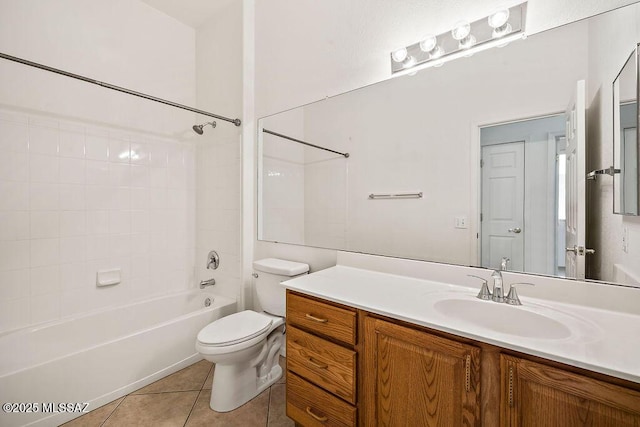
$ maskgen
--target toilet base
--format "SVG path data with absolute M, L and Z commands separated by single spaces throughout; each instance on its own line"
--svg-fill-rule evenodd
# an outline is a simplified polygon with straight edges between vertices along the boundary
M 257 357 L 247 361 L 233 364 L 215 364 L 210 403 L 210 408 L 217 412 L 228 412 L 241 406 L 255 397 L 279 380 L 284 373 L 278 362 L 279 354 L 283 341 L 281 331 L 277 330 L 266 340 Z

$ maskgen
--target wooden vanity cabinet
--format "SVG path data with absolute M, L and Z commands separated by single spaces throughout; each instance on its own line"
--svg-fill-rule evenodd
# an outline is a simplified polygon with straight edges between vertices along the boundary
M 578 426 L 613 427 L 640 426 L 640 384 L 633 383 L 444 333 L 293 292 L 287 290 L 287 415 L 301 426 L 436 426 L 571 427 Z
M 501 368 L 501 426 L 506 427 L 552 427 L 561 426 L 640 427 L 640 392 L 585 376 L 521 358 L 502 354 L 500 358 Z
M 480 348 L 434 335 L 421 330 L 403 326 L 376 317 L 364 317 L 363 364 L 361 372 L 363 376 L 363 426 L 480 426 Z
M 356 336 L 357 326 L 357 314 L 355 309 L 338 305 L 287 291 L 287 387 L 286 408 L 287 416 L 302 426 L 334 426 L 345 427 L 356 426 L 358 421 L 356 376 L 357 368 Z

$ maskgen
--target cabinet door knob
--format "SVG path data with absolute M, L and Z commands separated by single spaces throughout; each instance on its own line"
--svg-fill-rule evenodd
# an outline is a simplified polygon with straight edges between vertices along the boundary
M 324 323 L 328 322 L 328 319 L 320 318 L 307 313 L 305 316 L 306 318 L 314 321 L 320 323 Z
M 320 416 L 316 414 L 312 411 L 311 407 L 307 406 L 306 409 L 307 414 L 309 415 L 316 420 L 320 422 L 325 422 L 329 419 L 325 416 Z

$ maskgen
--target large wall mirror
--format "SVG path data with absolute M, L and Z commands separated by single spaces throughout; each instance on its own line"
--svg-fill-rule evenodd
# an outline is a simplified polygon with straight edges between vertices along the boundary
M 612 165 L 612 83 L 640 37 L 640 7 L 636 4 L 528 37 L 500 48 L 491 49 L 407 76 L 389 80 L 274 115 L 259 119 L 258 239 L 279 242 L 464 265 L 496 268 L 506 256 L 509 270 L 564 277 L 586 278 L 640 285 L 639 253 L 634 247 L 613 261 L 609 254 L 617 254 L 621 242 L 614 241 L 615 252 L 601 235 L 611 230 L 611 191 L 594 193 L 589 185 L 614 185 L 612 176 L 601 176 L 596 184 L 585 177 L 590 169 Z M 575 226 L 580 223 L 587 235 L 575 242 Z M 640 238 L 640 221 L 624 225 Z M 576 260 L 582 260 L 582 273 L 576 273 Z M 625 277 L 616 273 L 615 268 L 625 269 Z M 608 211 L 593 206 L 608 203 Z M 602 152 L 610 156 L 589 155 Z
M 639 190 L 640 192 L 638 169 L 639 160 L 638 155 L 638 145 L 640 141 L 638 137 L 638 55 L 636 46 L 613 83 L 613 108 L 614 116 L 613 136 L 614 164 L 612 169 L 614 185 L 614 213 L 626 215 L 639 215 Z

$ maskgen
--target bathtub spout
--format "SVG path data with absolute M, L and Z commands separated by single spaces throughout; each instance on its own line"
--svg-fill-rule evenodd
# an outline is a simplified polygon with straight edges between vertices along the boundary
M 200 289 L 203 289 L 209 286 L 211 286 L 215 285 L 215 279 L 213 278 L 210 279 L 201 281 L 199 285 Z

